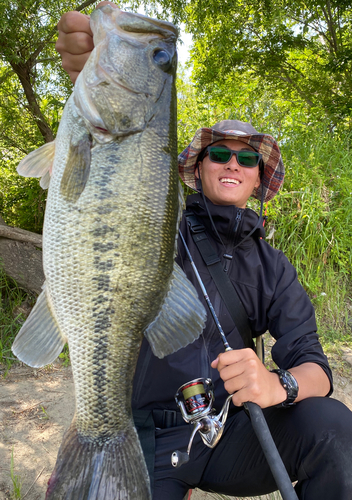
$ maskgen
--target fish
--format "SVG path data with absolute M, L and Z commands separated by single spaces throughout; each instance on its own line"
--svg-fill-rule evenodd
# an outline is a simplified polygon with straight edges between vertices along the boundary
M 175 261 L 177 236 L 183 203 L 177 168 L 176 50 L 177 30 L 173 24 L 104 5 L 93 12 L 90 20 L 95 47 L 77 80 L 74 89 L 65 106 L 55 141 L 32 152 L 21 161 L 17 169 L 20 175 L 38 177 L 43 188 L 48 188 L 43 234 L 43 263 L 45 282 L 35 305 L 14 341 L 12 349 L 17 358 L 30 366 L 39 367 L 52 363 L 68 342 L 75 390 L 75 416 L 64 436 L 48 486 L 46 499 L 87 500 L 147 500 L 151 498 L 148 472 L 132 417 L 131 402 L 133 378 L 142 340 L 146 336 L 154 354 L 161 358 L 194 341 L 203 331 L 206 314 L 195 289 Z

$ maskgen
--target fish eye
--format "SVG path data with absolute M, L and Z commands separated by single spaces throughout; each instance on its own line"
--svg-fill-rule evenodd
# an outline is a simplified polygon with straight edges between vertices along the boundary
M 153 54 L 153 59 L 156 64 L 162 69 L 166 72 L 170 67 L 171 63 L 171 59 L 170 56 L 166 51 L 161 49 L 157 49 Z

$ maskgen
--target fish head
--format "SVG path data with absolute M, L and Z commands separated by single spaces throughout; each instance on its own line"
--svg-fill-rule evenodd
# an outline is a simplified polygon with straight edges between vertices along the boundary
M 91 26 L 93 33 L 95 47 L 76 82 L 74 93 L 74 101 L 80 113 L 86 121 L 92 135 L 98 142 L 102 142 L 144 131 L 148 127 L 152 127 L 154 119 L 175 110 L 176 103 L 175 80 L 177 65 L 176 41 L 178 33 L 177 29 L 172 23 L 149 18 L 143 15 L 127 12 L 105 5 L 93 12 L 91 16 Z

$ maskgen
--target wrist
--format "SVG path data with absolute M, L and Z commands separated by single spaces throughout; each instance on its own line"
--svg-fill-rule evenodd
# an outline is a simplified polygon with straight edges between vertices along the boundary
M 286 400 L 287 396 L 286 390 L 285 390 L 280 381 L 278 374 L 271 371 L 270 373 L 273 379 L 272 392 L 272 401 L 271 406 L 275 406 L 281 403 L 285 400 Z

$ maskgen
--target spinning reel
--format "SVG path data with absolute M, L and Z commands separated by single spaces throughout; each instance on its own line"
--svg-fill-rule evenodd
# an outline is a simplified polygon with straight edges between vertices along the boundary
M 178 467 L 188 462 L 193 440 L 198 431 L 205 445 L 213 449 L 217 444 L 222 436 L 228 412 L 229 405 L 232 395 L 228 396 L 223 407 L 217 416 L 213 408 L 214 396 L 213 385 L 211 379 L 197 378 L 181 386 L 178 390 L 175 396 L 175 400 L 181 411 L 182 417 L 186 422 L 194 425 L 186 453 L 177 450 L 172 453 L 171 463 L 174 467 Z

